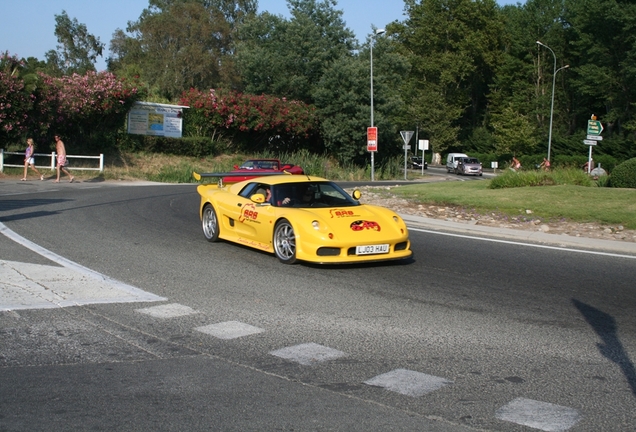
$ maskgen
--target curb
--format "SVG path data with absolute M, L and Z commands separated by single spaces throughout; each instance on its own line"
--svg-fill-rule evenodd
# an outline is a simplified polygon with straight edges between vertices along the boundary
M 508 228 L 502 228 L 483 226 L 468 223 L 454 222 L 405 214 L 400 214 L 404 221 L 410 226 L 481 236 L 520 241 L 564 247 L 571 247 L 590 250 L 628 254 L 636 256 L 636 243 L 570 236 L 565 234 L 552 234 L 535 231 L 516 230 Z

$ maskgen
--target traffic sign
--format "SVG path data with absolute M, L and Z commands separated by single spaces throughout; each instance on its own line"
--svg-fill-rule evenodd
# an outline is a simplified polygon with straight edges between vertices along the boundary
M 368 127 L 367 130 L 367 151 L 372 152 L 378 151 L 377 150 L 377 127 Z
M 602 141 L 603 139 L 603 137 L 599 135 L 587 135 L 586 139 L 589 140 Z
M 587 134 L 590 135 L 600 135 L 603 130 L 603 127 L 600 121 L 596 120 L 588 120 Z
M 583 142 L 584 144 L 592 146 L 597 145 L 597 141 L 595 140 L 583 140 Z
M 403 139 L 405 144 L 408 144 L 414 133 L 414 131 L 400 131 L 400 133 Z

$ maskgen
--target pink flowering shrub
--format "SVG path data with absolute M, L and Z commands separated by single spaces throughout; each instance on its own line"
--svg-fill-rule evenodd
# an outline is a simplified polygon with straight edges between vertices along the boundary
M 24 91 L 24 82 L 18 77 L 12 76 L 0 70 L 0 137 L 7 139 L 14 139 L 21 136 L 28 126 L 28 113 L 32 106 L 31 97 Z
M 35 110 L 35 115 L 39 120 L 38 127 L 41 131 L 53 129 L 58 133 L 69 135 L 89 134 L 93 131 L 106 131 L 123 127 L 127 113 L 132 105 L 140 96 L 138 87 L 108 72 L 88 72 L 84 75 L 74 75 L 57 78 L 41 74 L 42 85 L 36 97 Z
M 205 92 L 192 89 L 182 95 L 180 104 L 189 106 L 190 110 L 185 110 L 187 126 L 194 134 L 212 137 L 221 134 L 231 135 L 238 142 L 247 142 L 258 143 L 276 136 L 276 141 L 295 142 L 309 139 L 316 136 L 318 132 L 318 118 L 314 107 L 298 101 L 289 101 L 284 98 L 262 95 L 258 96 L 229 91 L 212 89 Z
M 18 73 L 22 63 L 16 56 L 10 56 L 7 51 L 0 54 L 0 138 L 9 139 L 14 139 L 22 134 L 27 128 L 28 113 L 32 106 L 32 100 L 30 96 L 24 89 L 24 83 Z
M 0 54 L 0 139 L 9 142 L 22 141 L 27 134 L 41 141 L 45 140 L 51 142 L 53 135 L 57 133 L 64 135 L 66 144 L 78 148 L 102 146 L 124 127 L 126 116 L 133 103 L 142 97 L 142 92 L 136 83 L 117 78 L 114 74 L 106 72 L 89 72 L 84 75 L 74 75 L 57 78 L 40 73 L 31 93 L 26 91 L 24 82 L 20 75 L 24 66 L 15 56 L 9 56 L 6 52 Z

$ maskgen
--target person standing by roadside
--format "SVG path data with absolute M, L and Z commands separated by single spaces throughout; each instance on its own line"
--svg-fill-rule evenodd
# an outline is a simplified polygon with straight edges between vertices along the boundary
M 66 168 L 67 164 L 66 153 L 65 146 L 59 135 L 55 135 L 54 137 L 56 144 L 57 166 L 57 178 L 54 182 L 59 183 L 60 179 L 61 170 L 65 172 L 70 178 L 69 182 L 73 182 L 74 178 Z
M 514 155 L 510 164 L 510 169 L 514 171 L 517 171 L 521 169 L 521 164 L 519 160 L 518 160 Z
M 24 173 L 23 177 L 21 181 L 27 181 L 27 172 L 29 167 L 35 171 L 40 177 L 40 181 L 44 180 L 44 176 L 39 172 L 35 166 L 34 151 L 34 142 L 32 138 L 27 138 L 27 147 L 25 151 Z

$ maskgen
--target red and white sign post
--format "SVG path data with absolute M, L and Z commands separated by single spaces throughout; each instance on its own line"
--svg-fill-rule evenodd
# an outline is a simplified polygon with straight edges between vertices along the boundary
M 367 151 L 371 152 L 371 180 L 374 181 L 374 154 L 377 150 L 377 127 L 367 127 Z
M 372 152 L 376 152 L 377 150 L 377 127 L 368 127 L 367 130 L 367 151 Z

